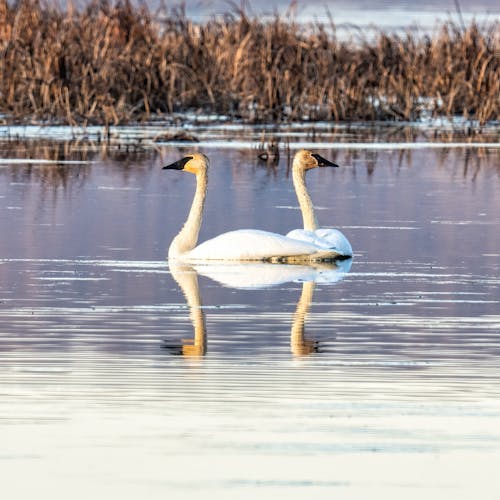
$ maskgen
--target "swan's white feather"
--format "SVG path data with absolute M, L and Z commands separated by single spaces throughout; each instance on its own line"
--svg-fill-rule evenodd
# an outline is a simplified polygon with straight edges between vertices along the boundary
M 180 257 L 183 261 L 224 260 L 261 260 L 276 257 L 288 256 L 311 255 L 317 253 L 320 249 L 311 243 L 286 237 L 282 235 L 260 230 L 242 229 L 225 233 L 204 242 Z
M 336 229 L 326 228 L 319 228 L 314 231 L 310 231 L 302 229 L 295 229 L 287 233 L 286 237 L 292 239 L 308 243 L 315 246 L 319 250 L 333 250 L 345 256 L 352 256 L 352 248 L 349 242 L 342 232 Z

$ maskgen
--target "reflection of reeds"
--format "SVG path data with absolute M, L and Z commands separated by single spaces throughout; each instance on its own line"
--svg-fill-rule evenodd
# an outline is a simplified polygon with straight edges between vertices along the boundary
M 114 5 L 107 0 L 97 1 L 80 11 L 69 8 L 66 13 L 35 0 L 22 0 L 10 3 L 0 0 L 0 110 L 13 120 L 54 119 L 67 123 L 117 123 L 150 118 L 153 114 L 196 109 L 227 114 L 250 121 L 318 119 L 345 120 L 411 120 L 423 115 L 458 115 L 484 122 L 500 117 L 500 39 L 498 21 L 482 28 L 475 24 L 465 27 L 451 23 L 444 24 L 436 36 L 401 35 L 381 33 L 372 40 L 341 42 L 321 24 L 302 27 L 287 18 L 276 18 L 269 22 L 247 17 L 243 11 L 230 14 L 221 19 L 196 24 L 187 19 L 182 9 L 151 15 L 145 7 L 133 7 L 127 0 Z
M 11 182 L 30 182 L 34 181 L 43 185 L 47 191 L 57 192 L 85 184 L 89 177 L 92 164 L 106 164 L 117 167 L 122 177 L 127 178 L 131 171 L 154 168 L 154 161 L 159 153 L 154 149 L 140 149 L 135 146 L 123 148 L 103 142 L 77 141 L 58 141 L 9 139 L 0 142 L 0 156 L 7 159 L 20 160 L 26 160 L 26 163 L 13 162 L 13 166 L 0 169 L 0 177 L 7 175 Z
M 28 163 L 37 163 L 31 160 L 41 159 L 42 163 L 47 161 L 57 165 L 58 161 L 62 164 L 67 161 L 78 162 L 109 161 L 126 162 L 139 166 L 144 163 L 149 164 L 156 155 L 156 150 L 151 147 L 142 147 L 140 142 L 120 144 L 116 141 L 112 143 L 103 141 L 77 140 L 68 141 L 39 139 L 33 140 L 18 138 L 8 138 L 0 141 L 0 158 L 26 159 Z

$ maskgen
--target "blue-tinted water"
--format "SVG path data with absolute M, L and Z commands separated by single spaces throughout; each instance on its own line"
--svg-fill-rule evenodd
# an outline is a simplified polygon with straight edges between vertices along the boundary
M 236 127 L 194 129 L 202 142 L 189 145 L 157 143 L 117 136 L 108 146 L 82 142 L 5 141 L 1 143 L 0 184 L 0 428 L 3 489 L 12 498 L 116 498 L 192 498 L 204 495 L 231 498 L 340 495 L 344 498 L 386 497 L 433 498 L 496 498 L 500 490 L 495 467 L 500 454 L 499 355 L 500 200 L 500 151 L 494 137 L 463 143 L 461 138 L 434 142 L 430 131 L 403 136 L 382 131 L 369 137 L 364 129 L 332 131 L 325 127 L 311 135 L 299 127 L 273 133 L 281 139 L 281 160 L 275 165 L 258 162 L 254 141 L 263 134 Z M 210 156 L 212 163 L 201 241 L 229 229 L 252 227 L 285 233 L 301 223 L 289 170 L 289 154 L 307 143 L 342 168 L 310 171 L 307 180 L 321 225 L 338 227 L 347 235 L 355 251 L 354 260 L 339 268 L 305 269 L 281 266 L 225 266 L 169 267 L 165 258 L 169 242 L 181 227 L 192 199 L 195 180 L 188 174 L 159 168 L 195 148 Z
M 469 23 L 474 20 L 481 22 L 489 22 L 500 19 L 500 7 L 496 0 L 461 0 L 457 2 L 449 0 L 413 2 L 409 0 L 390 1 L 384 0 L 369 1 L 363 0 L 338 0 L 334 1 L 308 0 L 299 0 L 295 2 L 284 0 L 265 1 L 261 0 L 254 0 L 244 5 L 246 14 L 252 16 L 273 16 L 277 13 L 302 22 L 320 22 L 329 25 L 332 20 L 341 31 L 345 29 L 352 31 L 359 27 L 365 29 L 369 26 L 376 26 L 386 30 L 397 30 L 413 26 L 425 30 L 431 29 L 442 23 L 450 20 L 458 24 L 462 22 Z M 227 2 L 216 0 L 185 2 L 185 13 L 192 19 L 202 21 L 230 12 L 236 12 Z M 151 0 L 146 3 L 154 9 L 161 3 Z

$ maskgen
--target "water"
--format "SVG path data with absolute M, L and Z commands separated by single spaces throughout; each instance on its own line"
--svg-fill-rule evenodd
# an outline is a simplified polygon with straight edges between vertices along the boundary
M 487 25 L 500 18 L 500 7 L 497 0 L 427 0 L 416 2 L 409 0 L 390 1 L 386 0 L 299 0 L 295 1 L 285 0 L 253 0 L 249 2 L 228 2 L 224 0 L 186 0 L 182 2 L 162 2 L 158 0 L 132 1 L 136 5 L 146 4 L 156 16 L 158 7 L 177 8 L 182 5 L 187 17 L 196 22 L 205 22 L 229 13 L 238 14 L 238 9 L 243 7 L 246 15 L 263 19 L 273 19 L 275 14 L 302 23 L 320 22 L 329 28 L 331 20 L 335 22 L 336 34 L 341 38 L 355 36 L 370 37 L 377 34 L 379 30 L 405 33 L 408 29 L 426 33 L 432 32 L 446 22 L 451 21 L 457 25 L 475 23 Z M 78 6 L 88 5 L 89 0 L 78 0 L 74 3 Z M 66 8 L 66 2 L 52 1 Z
M 386 0 L 337 0 L 333 1 L 315 0 L 300 0 L 293 2 L 286 0 L 253 0 L 244 4 L 248 15 L 271 18 L 277 13 L 283 16 L 289 16 L 300 22 L 319 22 L 329 25 L 332 18 L 342 37 L 344 29 L 354 33 L 360 27 L 366 37 L 366 29 L 373 26 L 390 31 L 413 27 L 422 30 L 431 30 L 442 23 L 451 20 L 459 25 L 462 21 L 468 24 L 474 20 L 481 23 L 494 21 L 500 17 L 500 8 L 496 0 L 441 0 L 435 1 L 427 0 L 416 3 L 409 0 L 390 1 Z M 205 21 L 215 16 L 222 15 L 232 10 L 229 4 L 221 0 L 188 0 L 185 4 L 185 10 L 188 17 L 197 21 Z M 148 0 L 147 4 L 154 9 L 161 3 L 155 0 Z M 460 11 L 456 10 L 458 2 Z
M 330 496 L 404 498 L 499 498 L 500 486 L 495 469 L 500 457 L 500 293 L 500 198 L 500 151 L 495 136 L 464 142 L 461 137 L 449 137 L 449 143 L 427 130 L 398 132 L 384 128 L 371 135 L 365 128 L 330 129 L 320 125 L 314 134 L 298 126 L 273 133 L 283 142 L 280 162 L 274 166 L 257 161 L 254 145 L 270 131 L 235 127 L 210 127 L 194 129 L 202 141 L 196 145 L 152 143 L 156 130 L 122 129 L 107 147 L 83 140 L 54 142 L 24 138 L 1 142 L 0 183 L 0 422 L 2 489 L 11 498 L 165 498 L 194 498 L 202 495 L 224 498 Z M 201 240 L 230 229 L 249 226 L 284 233 L 300 224 L 285 145 L 293 151 L 302 144 L 315 145 L 316 150 L 343 167 L 310 171 L 307 180 L 321 225 L 339 227 L 349 238 L 356 254 L 344 267 L 315 269 L 281 266 L 206 266 L 170 268 L 165 258 L 168 245 L 183 223 L 193 195 L 194 179 L 187 173 L 160 170 L 196 146 L 211 157 L 212 168 Z

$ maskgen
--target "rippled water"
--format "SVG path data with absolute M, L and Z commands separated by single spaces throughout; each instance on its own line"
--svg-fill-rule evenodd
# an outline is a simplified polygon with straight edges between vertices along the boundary
M 500 291 L 500 154 L 496 143 L 447 144 L 418 139 L 419 148 L 404 146 L 408 138 L 381 142 L 344 131 L 333 141 L 326 130 L 315 148 L 343 167 L 308 172 L 308 184 L 321 225 L 339 227 L 349 238 L 356 254 L 339 268 L 306 268 L 278 265 L 169 267 L 165 257 L 168 245 L 184 221 L 195 188 L 192 176 L 159 168 L 184 154 L 181 145 L 145 143 L 138 147 L 88 147 L 83 143 L 22 140 L 1 143 L 0 184 L 0 421 L 2 488 L 13 498 L 147 498 L 216 496 L 220 498 L 251 498 L 275 495 L 356 498 L 372 497 L 499 498 L 496 468 L 500 454 Z M 224 137 L 196 145 L 213 159 L 201 240 L 237 227 L 256 227 L 282 233 L 300 225 L 286 151 L 277 166 L 258 162 L 254 151 L 226 130 Z M 301 132 L 288 134 L 290 150 L 319 139 Z

